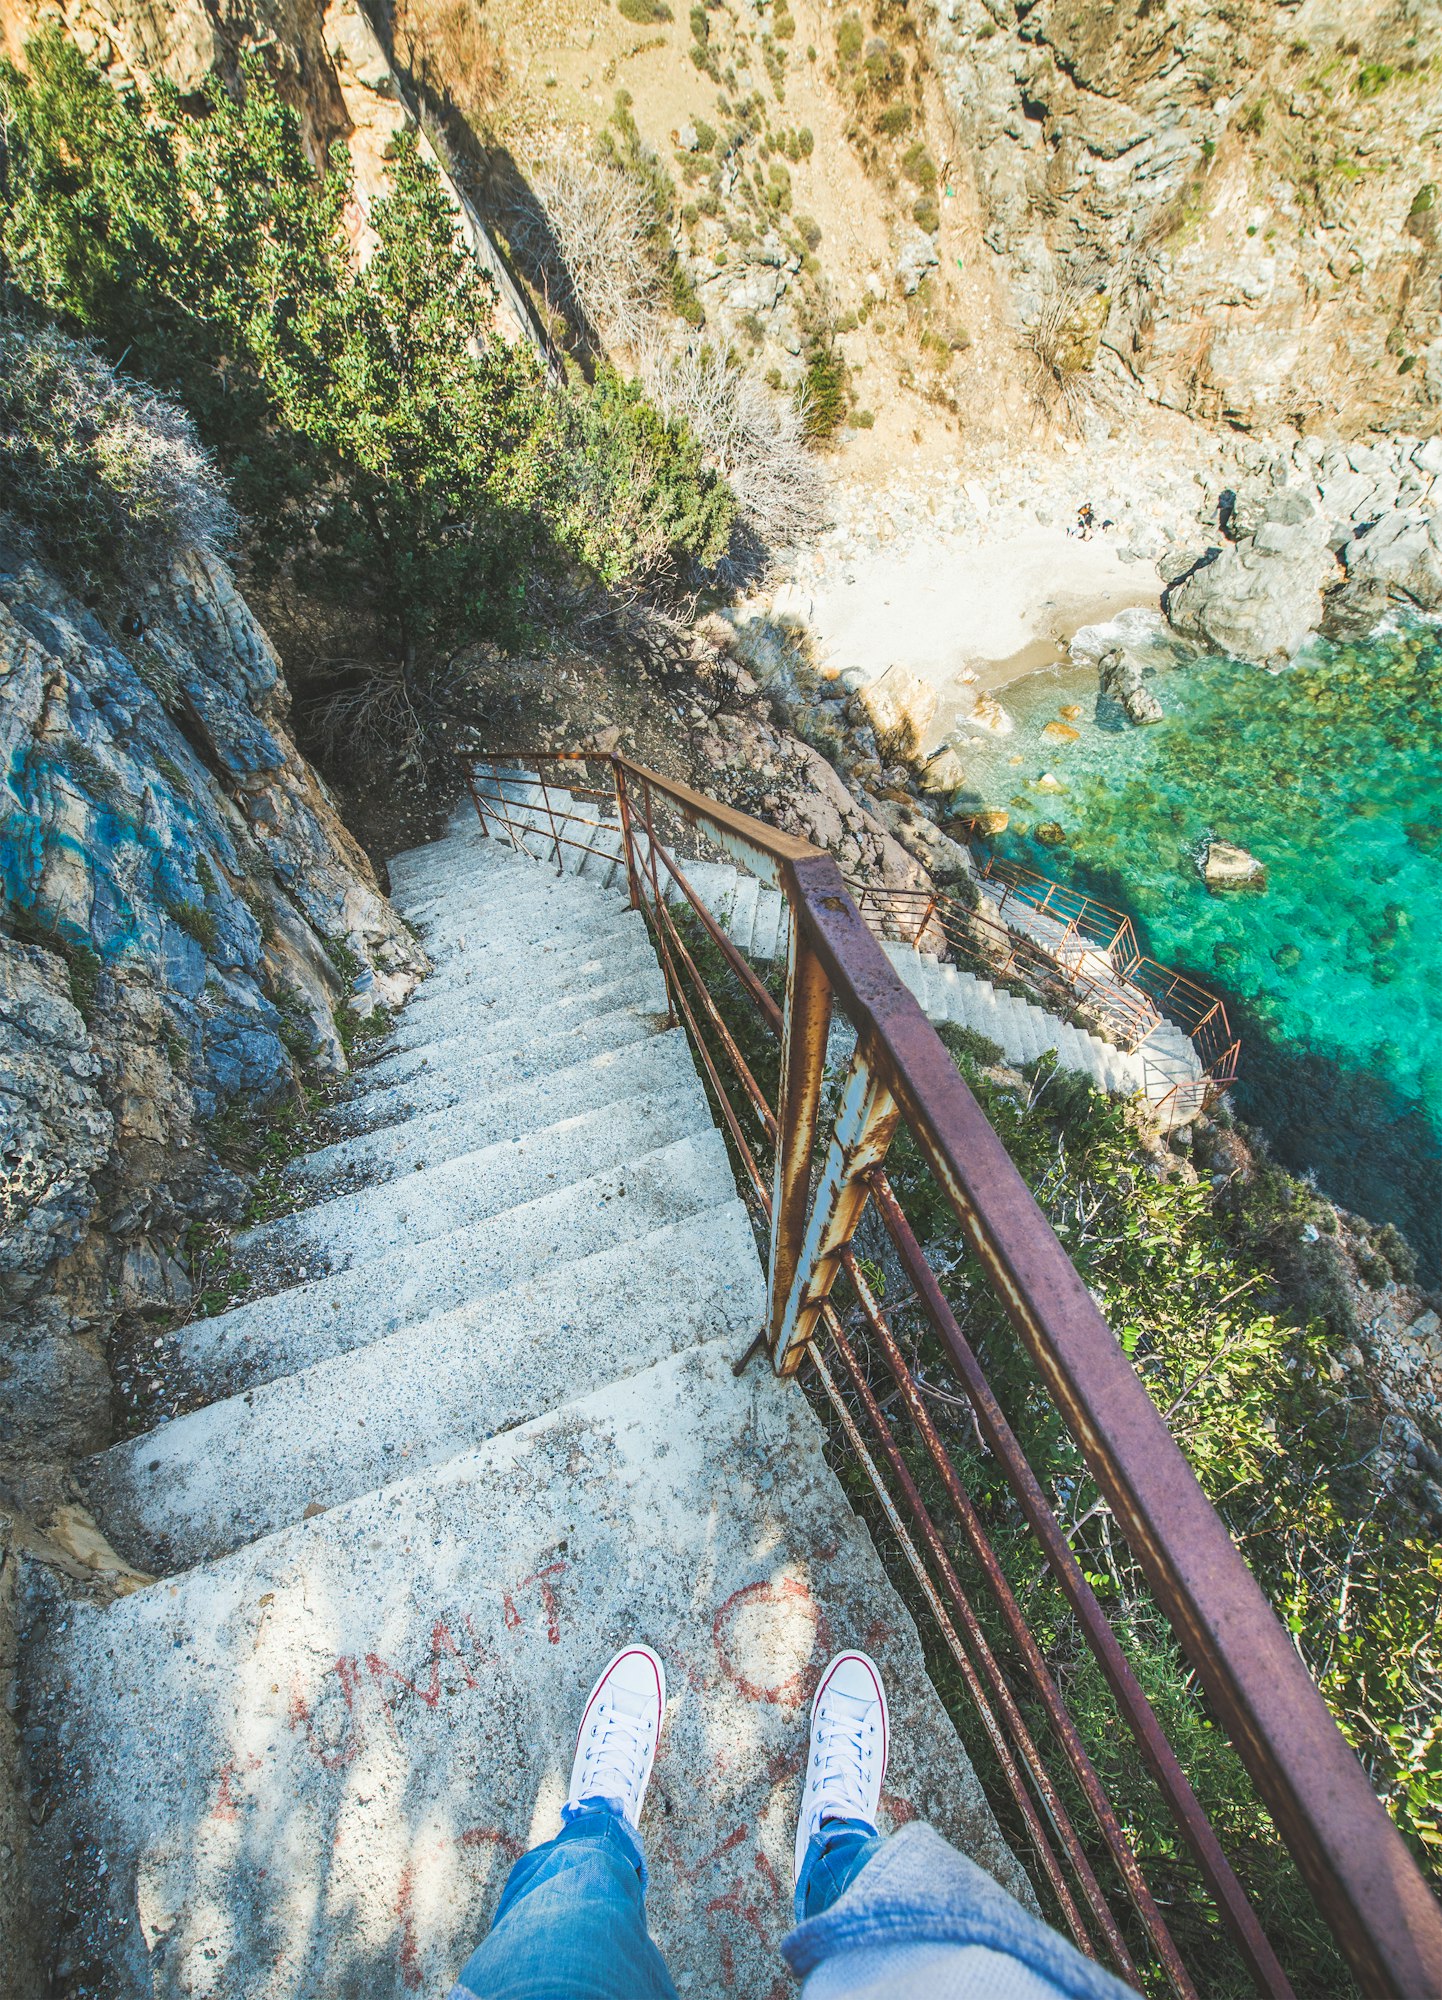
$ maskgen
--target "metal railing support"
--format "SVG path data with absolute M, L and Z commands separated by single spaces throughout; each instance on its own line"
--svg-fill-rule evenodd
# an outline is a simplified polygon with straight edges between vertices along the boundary
M 832 1011 L 832 985 L 801 923 L 793 922 L 790 932 L 777 1113 L 778 1135 L 775 1154 L 767 1309 L 767 1324 L 773 1361 L 779 1372 L 794 1373 L 800 1362 L 805 1345 L 783 1339 L 783 1322 L 798 1268 L 805 1229 L 811 1163 L 819 1119 L 826 1047 Z
M 899 1106 L 859 1044 L 848 1072 L 794 1274 L 775 1336 L 773 1352 L 778 1373 L 794 1373 L 814 1332 L 817 1317 L 829 1295 L 870 1194 L 870 1175 L 883 1163 L 899 1121 Z

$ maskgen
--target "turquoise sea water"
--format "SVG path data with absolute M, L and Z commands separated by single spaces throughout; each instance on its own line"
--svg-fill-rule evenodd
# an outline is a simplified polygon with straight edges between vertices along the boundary
M 1272 1133 L 1279 1156 L 1295 1169 L 1313 1168 L 1327 1193 L 1377 1220 L 1396 1220 L 1437 1274 L 1442 1260 L 1442 628 L 1418 623 L 1353 644 L 1317 642 L 1281 675 L 1220 657 L 1199 659 L 1158 631 L 1145 648 L 1149 685 L 1167 711 L 1163 722 L 1138 729 L 1098 695 L 1095 667 L 1040 672 L 1002 691 L 1017 728 L 1007 737 L 959 740 L 970 796 L 1011 813 L 998 851 L 1068 881 L 1133 914 L 1147 950 L 1221 993 L 1244 1040 L 1238 1111 Z M 1265 893 L 1214 897 L 1203 885 L 1197 860 L 1210 837 L 1243 845 L 1267 865 Z M 1074 742 L 1043 731 L 1056 724 L 1077 732 Z M 1064 789 L 1037 788 L 1047 773 Z

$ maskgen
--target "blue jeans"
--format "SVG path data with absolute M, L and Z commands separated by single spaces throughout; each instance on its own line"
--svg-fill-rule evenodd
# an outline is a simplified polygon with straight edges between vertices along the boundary
M 488 1934 L 464 1967 L 449 2000 L 679 2000 L 664 1961 L 648 1934 L 645 1912 L 646 1867 L 641 1841 L 612 1800 L 588 1800 L 578 1807 L 565 1807 L 561 1833 L 514 1863 Z M 812 1838 L 795 1894 L 797 1922 L 822 1913 L 840 1896 L 883 1842 L 865 1822 L 835 1821 Z

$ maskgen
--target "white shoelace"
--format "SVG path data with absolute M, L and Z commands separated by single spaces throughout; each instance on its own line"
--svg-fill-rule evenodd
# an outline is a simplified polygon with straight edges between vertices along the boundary
M 584 1751 L 581 1796 L 619 1797 L 629 1802 L 638 1788 L 644 1775 L 650 1736 L 650 1718 L 644 1713 L 627 1715 L 608 1700 L 595 1720 L 593 1737 Z
M 813 1753 L 818 1768 L 812 1818 L 817 1825 L 826 1818 L 871 1818 L 870 1801 L 864 1790 L 867 1760 L 875 1754 L 876 1723 L 874 1714 L 868 1715 L 869 1705 L 855 1704 L 840 1696 L 818 1727 Z M 843 1706 L 861 1708 L 859 1713 L 848 1717 L 840 1712 Z

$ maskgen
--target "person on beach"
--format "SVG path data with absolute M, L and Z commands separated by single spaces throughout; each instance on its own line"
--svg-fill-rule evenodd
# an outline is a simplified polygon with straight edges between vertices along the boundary
M 1079 508 L 1077 519 L 1077 532 L 1082 540 L 1089 539 L 1095 527 L 1096 517 L 1092 503 L 1088 501 Z
M 879 1669 L 866 1654 L 847 1650 L 826 1666 L 814 1700 L 794 1859 L 796 1926 L 780 1944 L 786 1962 L 803 1983 L 803 2000 L 1128 2000 L 1131 1990 L 1081 1954 L 930 1828 L 919 1822 L 883 1839 L 876 1820 L 889 1749 L 889 1714 Z M 653 1650 L 637 1643 L 616 1654 L 594 1685 L 581 1719 L 561 1832 L 514 1863 L 488 1934 L 463 1968 L 448 2000 L 678 2000 L 677 1990 L 646 1925 L 647 1868 L 638 1826 L 661 1732 L 665 1700 L 665 1669 Z

